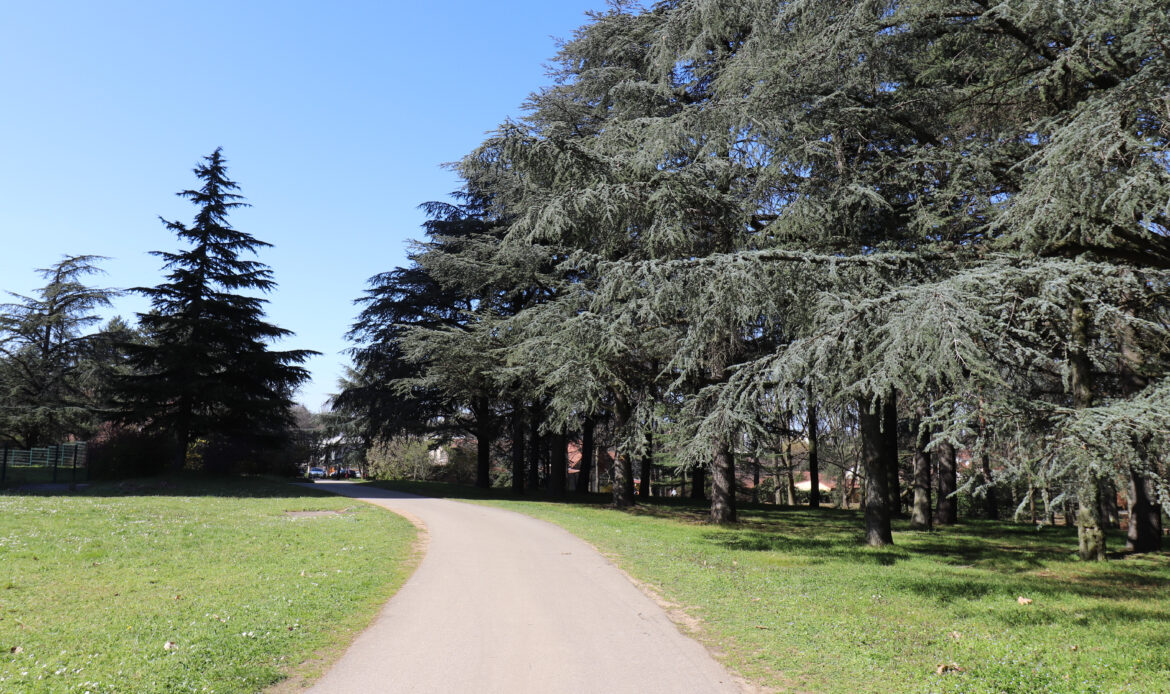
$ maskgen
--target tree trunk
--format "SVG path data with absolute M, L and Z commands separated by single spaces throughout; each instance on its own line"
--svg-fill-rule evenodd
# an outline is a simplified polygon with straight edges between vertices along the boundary
M 819 508 L 821 503 L 818 442 L 818 426 L 819 428 L 817 405 L 813 400 L 811 388 L 806 388 L 808 400 L 807 414 L 808 444 L 808 458 L 810 485 L 809 508 Z
M 985 487 L 983 499 L 983 507 L 984 517 L 990 520 L 998 520 L 998 497 L 990 465 L 989 456 L 985 450 L 980 454 L 981 472 Z M 986 424 L 982 411 L 984 402 L 980 396 L 979 406 L 980 410 L 978 418 L 978 425 L 980 436 L 983 440 L 984 449 L 987 445 Z
M 957 471 L 956 456 L 954 446 L 948 441 L 940 441 L 936 448 L 938 452 L 938 497 L 936 505 L 935 522 L 940 525 L 954 525 L 957 521 L 957 500 L 953 495 L 957 489 Z
M 889 478 L 883 449 L 884 445 L 881 416 L 868 410 L 870 403 L 866 398 L 861 398 L 858 403 L 859 411 L 859 430 L 861 441 L 861 456 L 866 479 L 863 505 L 867 545 L 877 547 L 893 544 L 889 500 L 887 484 Z
M 761 466 L 758 457 L 754 457 L 751 462 L 753 476 L 752 499 L 752 503 L 759 503 L 759 493 Z
M 567 436 L 563 433 L 557 433 L 550 437 L 551 454 L 550 459 L 550 470 L 548 490 L 550 496 L 559 498 L 564 496 L 566 491 L 567 459 Z
M 475 486 L 479 488 L 487 488 L 491 487 L 490 470 L 490 457 L 493 432 L 493 426 L 490 404 L 486 398 L 478 398 L 475 407 L 477 443 L 477 455 L 476 478 Z
M 736 522 L 735 491 L 735 478 L 734 455 L 730 445 L 724 442 L 720 442 L 714 447 L 712 465 L 712 495 L 710 507 L 710 519 L 712 523 L 723 524 Z
M 887 474 L 887 491 L 891 517 L 902 517 L 900 473 L 899 468 L 897 397 L 897 391 L 891 390 L 888 396 L 882 403 L 882 456 Z
M 175 456 L 171 464 L 173 472 L 180 472 L 185 468 L 188 450 L 190 445 L 190 435 L 189 431 L 185 426 L 176 430 L 176 449 Z
M 644 498 L 648 498 L 652 496 L 653 492 L 652 486 L 653 468 L 653 431 L 647 430 L 645 437 L 646 450 L 642 459 L 641 484 L 640 495 Z
M 1101 492 L 1100 485 L 1094 481 L 1090 481 L 1082 486 L 1078 493 L 1078 509 L 1077 513 L 1078 539 L 1078 554 L 1082 560 L 1091 561 L 1104 561 L 1106 557 L 1105 533 L 1102 527 L 1100 515 Z
M 912 436 L 914 441 L 913 458 L 913 488 L 914 492 L 910 523 L 911 528 L 917 530 L 930 530 L 932 526 L 931 507 L 931 462 L 929 453 L 925 450 L 930 438 L 930 431 L 928 426 L 922 426 L 920 418 L 915 417 L 912 424 Z
M 524 483 L 525 469 L 525 443 L 526 433 L 521 403 L 517 402 L 513 406 L 513 416 L 511 436 L 512 478 L 512 492 L 516 494 L 523 494 L 525 487 Z
M 539 488 L 541 460 L 541 453 L 544 445 L 539 430 L 543 414 L 539 405 L 534 403 L 530 408 L 529 425 L 530 429 L 529 462 L 526 488 L 533 491 Z
M 1103 561 L 1106 557 L 1105 533 L 1102 528 L 1100 512 L 1101 496 L 1100 481 L 1091 470 L 1084 472 L 1077 491 L 1077 496 L 1080 507 L 1077 514 L 1079 554 L 1082 559 L 1088 561 Z M 1091 366 L 1087 352 L 1089 343 L 1089 318 L 1087 309 L 1083 300 L 1077 300 L 1071 311 L 1071 346 L 1069 360 L 1073 405 L 1074 409 L 1085 409 L 1092 405 L 1093 388 Z
M 992 520 L 998 520 L 998 497 L 994 486 L 990 486 L 985 490 L 984 499 L 984 514 L 987 519 Z M 985 452 L 981 456 L 981 468 L 984 482 L 989 485 L 993 484 L 993 480 L 989 457 Z
M 706 472 L 705 468 L 696 466 L 692 470 L 692 486 L 690 498 L 696 501 L 706 501 L 706 496 L 705 490 L 706 484 Z
M 581 457 L 578 470 L 577 482 L 575 492 L 580 493 L 591 491 L 590 486 L 594 465 L 594 433 L 595 423 L 592 417 L 586 416 L 583 421 L 580 453 Z
M 786 437 L 782 450 L 782 457 L 784 464 L 784 468 L 785 476 L 784 480 L 787 499 L 787 505 L 791 507 L 796 505 L 795 486 L 793 471 L 792 443 L 791 438 Z
M 1130 472 L 1129 501 L 1129 523 L 1127 541 L 1127 550 L 1139 553 L 1156 552 L 1161 551 L 1163 532 L 1161 507 L 1154 502 L 1156 492 L 1152 480 L 1132 468 Z
M 1116 486 L 1112 480 L 1103 480 L 1101 490 L 1101 499 L 1100 514 L 1104 527 L 1115 529 L 1120 528 L 1120 519 L 1119 510 L 1117 502 L 1117 491 Z
M 1140 553 L 1161 551 L 1163 544 L 1162 510 L 1156 502 L 1157 493 L 1152 479 L 1131 466 L 1129 470 L 1128 499 L 1129 514 L 1126 547 L 1128 551 Z M 1123 326 L 1120 336 L 1122 391 L 1126 396 L 1132 396 L 1144 389 L 1148 384 L 1148 379 L 1141 373 L 1145 359 L 1137 344 L 1132 329 Z
M 616 508 L 629 508 L 635 504 L 633 484 L 632 465 L 627 451 L 619 449 L 614 456 L 613 467 L 613 501 Z M 614 425 L 614 431 L 621 433 L 629 420 L 631 408 L 624 395 L 615 392 Z

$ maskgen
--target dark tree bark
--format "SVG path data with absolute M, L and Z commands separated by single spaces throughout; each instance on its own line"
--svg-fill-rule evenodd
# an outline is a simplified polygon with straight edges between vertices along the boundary
M 529 417 L 530 440 L 529 451 L 529 461 L 526 488 L 533 491 L 539 488 L 541 460 L 541 453 L 544 446 L 539 430 L 543 414 L 541 407 L 537 403 L 533 403 L 530 408 Z
M 706 468 L 695 466 L 692 470 L 692 486 L 690 498 L 696 501 L 706 501 L 706 496 L 705 490 L 706 484 Z
M 555 497 L 564 497 L 566 490 L 567 460 L 567 451 L 568 437 L 563 433 L 558 433 L 549 437 L 549 442 L 551 447 L 549 483 L 548 487 L 549 495 Z
M 998 508 L 999 504 L 997 490 L 994 483 L 989 456 L 985 450 L 980 456 L 981 471 L 983 482 L 986 486 L 983 497 L 983 516 L 990 520 L 998 520 L 999 514 Z M 980 413 L 978 417 L 978 427 L 981 438 L 984 438 L 984 446 L 986 446 L 986 422 L 982 413 L 983 401 L 980 397 Z
M 1120 527 L 1120 519 L 1119 510 L 1117 502 L 1117 490 L 1115 484 L 1110 480 L 1104 480 L 1102 484 L 1100 515 L 1104 526 L 1110 528 L 1115 529 Z
M 897 398 L 896 391 L 892 391 L 882 402 L 882 441 L 881 454 L 887 477 L 887 489 L 889 510 L 891 517 L 902 517 L 901 488 L 899 469 Z
M 481 488 L 487 488 L 491 487 L 490 470 L 490 457 L 494 426 L 489 401 L 485 398 L 477 398 L 473 409 L 476 417 L 477 452 L 476 482 L 475 486 Z
M 817 405 L 812 398 L 811 388 L 806 390 L 808 397 L 807 422 L 808 433 L 808 459 L 810 482 L 810 493 L 809 504 L 810 508 L 819 508 L 821 501 L 819 474 L 818 431 L 819 427 Z
M 595 451 L 594 450 L 594 434 L 595 422 L 592 417 L 585 417 L 582 425 L 581 458 L 576 487 L 576 493 L 584 493 L 590 491 L 590 483 L 593 472 Z
M 1140 553 L 1157 552 L 1162 550 L 1163 540 L 1162 512 L 1160 506 L 1154 502 L 1156 495 L 1152 480 L 1135 470 L 1131 470 L 1129 492 L 1129 523 L 1127 539 L 1127 550 Z
M 984 497 L 984 514 L 987 519 L 994 520 L 998 520 L 998 497 L 995 489 L 993 486 L 986 489 Z M 984 453 L 981 456 L 981 467 L 982 473 L 985 483 L 990 484 L 994 483 L 988 454 Z
M 523 413 L 523 405 L 519 402 L 515 402 L 513 406 L 513 414 L 511 434 L 512 482 L 512 492 L 516 494 L 523 494 L 525 489 L 524 481 L 525 473 L 525 445 L 526 431 Z
M 714 447 L 712 463 L 712 496 L 710 506 L 710 519 L 712 523 L 723 524 L 736 522 L 735 489 L 735 470 L 734 453 L 730 445 L 725 442 L 720 442 Z
M 861 458 L 866 479 L 864 499 L 863 503 L 867 545 L 877 547 L 893 544 L 888 489 L 888 471 L 883 453 L 884 440 L 880 413 L 869 412 L 870 401 L 862 397 L 858 402 L 859 412 L 859 430 L 861 441 Z
M 632 465 L 627 451 L 619 449 L 616 453 L 613 463 L 613 500 L 616 508 L 629 508 L 635 504 Z M 614 416 L 615 420 L 615 431 L 620 432 L 624 429 L 629 419 L 631 408 L 624 395 L 618 392 L 615 396 Z
M 1153 480 L 1137 469 L 1130 467 L 1127 498 L 1129 515 L 1126 547 L 1128 551 L 1142 553 L 1162 551 L 1163 543 L 1163 531 L 1162 510 L 1155 501 L 1157 495 Z M 1132 330 L 1124 327 L 1120 337 L 1122 389 L 1125 395 L 1132 396 L 1148 386 L 1148 379 L 1140 372 L 1145 359 L 1137 345 Z
M 646 449 L 641 462 L 641 488 L 639 491 L 641 497 L 648 498 L 653 495 L 652 482 L 653 472 L 654 468 L 653 463 L 653 431 L 647 430 L 645 437 Z
M 957 521 L 957 499 L 951 495 L 957 490 L 957 471 L 956 456 L 954 446 L 948 441 L 943 440 L 936 448 L 938 453 L 938 496 L 935 519 L 936 523 L 940 525 L 954 525 Z
M 1102 527 L 1100 508 L 1101 504 L 1101 483 L 1091 472 L 1087 472 L 1078 485 L 1077 496 L 1079 508 L 1077 514 L 1079 556 L 1086 561 L 1103 561 L 1106 557 L 1105 533 Z M 1069 352 L 1070 382 L 1074 409 L 1086 409 L 1092 405 L 1093 389 L 1091 366 L 1087 351 L 1089 343 L 1089 319 L 1088 310 L 1083 300 L 1079 300 L 1072 306 L 1070 319 L 1072 344 Z
M 190 431 L 185 425 L 177 425 L 175 430 L 176 444 L 175 456 L 172 460 L 171 465 L 173 472 L 181 472 L 184 468 L 186 464 L 188 450 L 190 446 Z
M 759 503 L 759 493 L 761 466 L 758 458 L 752 458 L 751 465 L 753 476 L 753 484 L 751 497 L 752 503 Z
M 916 530 L 928 530 L 932 527 L 931 504 L 931 463 L 930 456 L 926 449 L 930 439 L 930 430 L 928 426 L 922 426 L 920 417 L 915 417 L 912 424 L 912 436 L 914 441 L 913 456 L 913 488 L 914 494 L 911 512 L 910 527 Z
M 790 413 L 785 413 L 784 442 L 781 448 L 781 453 L 785 471 L 784 486 L 787 497 L 787 505 L 793 508 L 796 504 L 796 494 L 794 474 L 794 465 L 792 451 L 791 422 L 791 418 Z

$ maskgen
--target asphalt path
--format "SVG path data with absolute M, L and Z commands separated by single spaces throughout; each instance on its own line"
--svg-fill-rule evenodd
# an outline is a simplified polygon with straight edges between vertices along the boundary
M 423 497 L 341 482 L 318 482 L 315 487 L 385 507 L 425 527 L 429 538 L 425 554 L 415 573 L 382 610 L 372 626 L 360 634 L 336 664 L 309 691 L 315 694 L 352 693 L 665 694 L 739 694 L 745 690 L 699 643 L 681 634 L 664 610 L 591 546 L 556 526 L 514 512 L 478 505 Z

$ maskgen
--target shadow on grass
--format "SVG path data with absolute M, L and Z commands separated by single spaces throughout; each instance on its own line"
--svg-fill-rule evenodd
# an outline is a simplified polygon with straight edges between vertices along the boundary
M 1058 590 L 1068 580 L 1061 576 L 1027 575 L 1052 566 L 1082 566 L 1075 557 L 1076 528 L 1044 527 L 997 521 L 971 520 L 930 531 L 910 531 L 907 520 L 894 523 L 897 545 L 877 550 L 865 546 L 860 511 L 823 507 L 818 509 L 742 503 L 738 506 L 739 522 L 725 526 L 708 525 L 708 504 L 678 497 L 651 497 L 622 512 L 632 515 L 703 526 L 702 540 L 715 546 L 732 551 L 767 552 L 799 556 L 810 563 L 823 563 L 836 559 L 864 564 L 889 566 L 904 561 L 927 558 L 958 570 L 973 569 L 991 574 L 1025 576 L 1041 595 L 1046 590 Z M 527 495 L 515 495 L 508 489 L 489 489 L 435 482 L 374 481 L 361 484 L 437 498 L 565 504 L 598 508 L 613 507 L 611 494 L 567 492 L 559 498 L 540 490 Z M 1097 566 L 1087 574 L 1077 570 L 1077 586 L 1070 591 L 1090 597 L 1124 597 L 1140 586 L 1139 592 L 1166 591 L 1170 586 L 1166 578 L 1170 557 L 1163 556 L 1165 566 L 1158 570 L 1145 563 L 1109 562 L 1109 571 Z M 947 580 L 952 596 L 974 598 L 993 590 L 963 573 L 960 581 Z M 940 588 L 928 580 L 906 587 L 927 596 Z M 1108 537 L 1111 548 L 1124 546 L 1124 535 L 1113 530 Z
M 328 497 L 333 495 L 324 490 L 317 490 L 308 485 L 297 486 L 289 482 L 306 481 L 300 478 L 284 478 L 265 476 L 207 476 L 187 473 L 181 474 L 116 481 L 99 481 L 79 483 L 39 484 L 1 490 L 0 495 L 52 497 L 72 496 L 85 497 L 130 497 L 139 496 L 172 497 L 278 498 Z
M 544 490 L 538 490 L 530 494 L 520 495 L 512 493 L 510 489 L 498 488 L 483 488 L 438 482 L 429 482 L 394 480 L 375 480 L 363 482 L 355 482 L 350 484 L 369 486 L 435 498 L 471 500 L 481 500 L 486 499 L 525 502 L 576 504 L 599 507 L 612 504 L 612 495 L 600 493 L 578 493 L 574 491 L 568 491 L 562 496 L 552 496 Z

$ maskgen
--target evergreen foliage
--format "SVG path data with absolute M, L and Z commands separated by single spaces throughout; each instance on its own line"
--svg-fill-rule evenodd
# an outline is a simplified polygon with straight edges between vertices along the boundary
M 167 281 L 157 286 L 134 289 L 151 300 L 152 311 L 137 315 L 146 341 L 126 346 L 134 372 L 120 379 L 121 419 L 172 435 L 177 447 L 175 465 L 182 466 L 187 459 L 189 446 L 200 437 L 242 437 L 253 441 L 275 436 L 289 423 L 293 392 L 309 375 L 300 364 L 314 352 L 303 350 L 272 351 L 271 343 L 291 333 L 264 320 L 262 295 L 275 287 L 270 268 L 245 256 L 270 245 L 230 226 L 228 213 L 246 204 L 227 175 L 226 162 L 218 148 L 193 170 L 202 186 L 177 193 L 198 207 L 192 225 L 164 220 L 164 225 L 190 247 L 174 252 L 153 252 L 164 261 Z
M 118 292 L 111 289 L 90 287 L 81 282 L 86 276 L 101 272 L 96 264 L 104 258 L 90 255 L 65 257 L 53 266 L 37 270 L 48 282 L 33 297 L 13 295 L 19 301 L 0 305 L 0 439 L 27 448 L 61 442 L 69 436 L 85 437 L 96 424 L 96 413 L 101 407 L 111 369 L 115 367 L 119 356 L 109 349 L 110 338 L 126 329 L 123 323 L 112 323 L 105 331 L 86 330 L 99 321 L 96 311 L 109 305 Z
M 401 355 L 421 372 L 409 382 L 431 384 L 453 399 L 498 398 L 540 404 L 551 430 L 564 431 L 583 416 L 611 415 L 618 435 L 615 503 L 630 504 L 624 482 L 650 428 L 669 429 L 677 467 L 713 470 L 712 521 L 734 521 L 735 455 L 766 453 L 794 412 L 833 411 L 864 467 L 868 538 L 876 546 L 890 541 L 888 510 L 900 507 L 898 457 L 879 451 L 905 431 L 923 431 L 915 477 L 929 454 L 940 456 L 938 522 L 951 523 L 957 495 L 974 495 L 994 515 L 999 491 L 1026 490 L 1014 503 L 1017 516 L 1042 496 L 1047 512 L 1076 500 L 1084 558 L 1104 557 L 1101 507 L 1110 485 L 1133 483 L 1149 504 L 1170 510 L 1167 478 L 1170 345 L 1170 206 L 1169 15 L 1162 0 L 1084 2 L 794 1 L 665 0 L 648 8 L 617 1 L 576 32 L 553 60 L 553 86 L 532 94 L 525 119 L 505 123 L 457 166 L 490 220 L 490 230 L 458 239 L 438 236 L 415 260 L 442 289 L 467 301 L 463 324 L 402 326 Z M 956 451 L 980 463 L 955 491 L 949 470 Z

